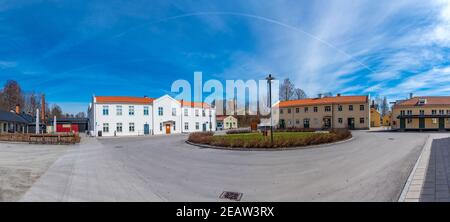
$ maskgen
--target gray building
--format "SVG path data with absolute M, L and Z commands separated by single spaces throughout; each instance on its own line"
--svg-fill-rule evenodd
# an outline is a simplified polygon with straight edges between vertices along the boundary
M 11 112 L 5 111 L 0 110 L 0 133 L 28 133 L 28 129 L 29 121 L 20 115 L 12 111 Z

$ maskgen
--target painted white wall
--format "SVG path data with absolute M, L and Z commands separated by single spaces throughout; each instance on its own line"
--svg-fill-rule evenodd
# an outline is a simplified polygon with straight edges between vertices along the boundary
M 181 106 L 179 102 L 168 95 L 165 95 L 153 101 L 153 114 L 154 118 L 153 122 L 155 127 L 154 131 L 154 135 L 166 134 L 166 124 L 170 125 L 170 134 L 177 133 L 181 133 L 181 119 L 180 115 L 181 111 Z M 162 108 L 163 112 L 162 115 L 159 115 L 158 108 Z M 171 109 L 175 109 L 175 114 L 174 116 Z
M 98 132 L 102 130 L 102 136 L 135 136 L 144 135 L 144 125 L 149 123 L 150 136 L 152 133 L 153 128 L 152 119 L 152 115 L 153 111 L 151 105 L 133 104 L 95 104 L 92 113 L 89 117 L 95 115 L 92 122 L 91 126 L 95 126 L 90 131 L 95 134 L 92 135 L 98 136 Z M 103 106 L 107 106 L 109 110 L 109 114 L 104 116 L 103 111 Z M 105 132 L 103 128 L 105 122 L 109 125 L 109 132 Z M 118 105 L 122 107 L 122 115 L 118 115 L 117 110 Z M 118 132 L 117 127 L 119 122 L 122 124 L 122 132 Z M 134 108 L 134 115 L 129 115 L 130 106 Z M 148 115 L 144 115 L 144 107 L 148 107 L 149 111 Z M 130 131 L 130 123 L 134 123 L 134 132 Z
M 215 109 L 206 108 L 198 107 L 192 107 L 184 106 L 182 115 L 183 133 L 198 132 L 204 131 L 203 130 L 203 124 L 206 124 L 206 131 L 210 131 L 210 126 L 209 122 L 211 121 L 212 122 L 211 127 L 212 132 L 216 130 L 216 116 Z M 188 116 L 185 116 L 184 110 L 188 110 Z M 185 127 L 185 123 L 188 123 L 188 128 L 186 131 Z M 202 110 L 205 110 L 205 116 L 202 115 Z M 194 115 L 196 114 L 196 110 L 198 110 L 198 116 Z M 211 117 L 210 119 L 209 112 L 211 109 Z M 197 122 L 198 124 L 198 130 L 196 127 Z
M 182 111 L 181 103 L 168 95 L 166 95 L 154 100 L 152 104 L 145 105 L 139 104 L 110 104 L 96 103 L 95 96 L 88 110 L 88 115 L 90 123 L 89 126 L 91 135 L 98 136 L 98 132 L 101 131 L 103 136 L 133 136 L 144 135 L 144 124 L 149 124 L 150 130 L 150 135 L 159 135 L 166 134 L 166 124 L 170 124 L 170 134 L 197 132 L 203 131 L 203 124 L 206 124 L 206 131 L 210 131 L 209 122 L 212 121 L 212 131 L 216 131 L 216 113 L 215 109 L 205 108 L 205 116 L 202 116 L 202 107 L 192 107 L 184 106 L 183 109 L 188 109 L 188 116 L 184 116 L 184 111 Z M 103 123 L 109 123 L 109 132 L 103 132 Z M 129 106 L 134 106 L 135 112 L 133 116 L 129 116 Z M 129 123 L 134 123 L 135 127 L 135 132 L 129 132 Z M 103 116 L 103 107 L 108 106 L 109 114 Z M 149 107 L 149 115 L 144 117 L 144 106 Z M 122 106 L 122 115 L 117 115 L 117 106 Z M 117 132 L 117 123 L 122 123 L 122 132 Z M 160 106 L 163 110 L 163 115 L 159 116 L 158 109 Z M 189 124 L 189 129 L 185 131 L 184 126 L 185 121 Z M 195 110 L 198 110 L 199 115 L 195 117 Z M 175 109 L 175 115 L 172 114 L 172 109 Z M 196 130 L 196 122 L 200 126 Z M 211 118 L 208 116 L 211 109 Z M 162 123 L 162 128 L 160 127 Z

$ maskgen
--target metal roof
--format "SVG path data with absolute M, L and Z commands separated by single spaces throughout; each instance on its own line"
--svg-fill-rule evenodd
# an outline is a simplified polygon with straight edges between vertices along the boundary
M 28 123 L 28 121 L 24 119 L 24 118 L 17 114 L 13 112 L 4 111 L 0 110 L 0 121 L 8 122 L 23 123 Z

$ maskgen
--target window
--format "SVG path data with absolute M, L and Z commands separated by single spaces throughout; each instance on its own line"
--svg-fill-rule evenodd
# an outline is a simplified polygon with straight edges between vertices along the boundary
M 130 116 L 134 116 L 135 112 L 134 110 L 134 106 L 129 106 L 129 114 Z
M 144 116 L 148 116 L 149 114 L 149 107 L 148 106 L 144 106 L 143 110 L 144 109 L 143 111 L 144 115 Z
M 296 108 L 296 113 L 299 113 L 300 112 L 300 108 Z
M 450 115 L 450 110 L 448 110 L 446 111 L 447 115 Z
M 424 110 L 419 110 L 419 114 L 422 115 L 424 115 Z
M 195 116 L 198 117 L 199 115 L 199 110 L 197 109 L 195 109 Z
M 309 112 L 308 111 L 308 107 L 305 107 L 304 110 L 305 113 Z
M 172 108 L 172 116 L 176 116 L 176 108 Z
M 353 111 L 353 105 L 349 105 L 349 111 Z
M 291 125 L 291 120 L 288 120 L 288 125 Z
M 432 110 L 432 115 L 436 115 L 437 113 L 437 111 L 436 110 Z
M 117 123 L 116 126 L 116 131 L 120 133 L 121 131 L 122 133 L 122 123 Z
M 188 116 L 188 109 L 184 109 L 184 116 Z
M 103 115 L 105 116 L 109 115 L 109 107 L 107 106 L 103 106 Z
M 303 121 L 304 124 L 309 124 L 310 120 L 307 118 L 306 117 Z
M 439 115 L 444 115 L 444 110 L 439 110 Z
M 109 131 L 109 123 L 103 123 L 103 132 L 104 132 L 108 133 Z
M 360 124 L 364 124 L 364 120 L 365 122 L 364 118 L 360 118 Z
M 343 110 L 343 106 L 342 105 L 338 105 L 338 111 L 342 111 Z
M 163 116 L 163 107 L 158 107 L 158 116 Z
M 118 116 L 122 116 L 122 107 L 123 106 L 119 105 L 117 106 L 116 107 L 116 115 Z
M 300 125 L 300 120 L 298 118 L 296 121 L 297 126 L 299 123 Z
M 437 124 L 437 118 L 433 118 L 432 120 L 433 124 Z
M 318 107 L 314 107 L 313 110 L 314 108 L 314 112 L 318 112 Z
M 364 105 L 360 105 L 360 111 L 364 111 L 365 108 Z
M 162 131 L 163 125 L 164 124 L 160 123 L 160 128 L 159 126 L 160 130 L 161 131 Z
M 401 110 L 400 113 L 400 115 L 403 115 L 401 116 L 405 115 L 405 110 Z
M 412 115 L 412 110 L 407 110 L 407 115 Z
M 135 124 L 133 123 L 129 123 L 129 132 L 134 132 L 135 130 Z
M 331 110 L 331 106 L 325 106 L 325 112 L 330 112 Z
M 202 109 L 202 116 L 205 117 L 206 115 L 206 113 L 204 109 Z
M 189 130 L 189 123 L 187 122 L 184 123 L 184 128 L 185 130 Z
M 175 132 L 176 128 L 176 122 L 173 122 L 173 129 Z
M 209 110 L 209 111 L 209 115 L 211 118 L 212 114 L 211 110 Z
M 280 114 L 283 114 L 283 109 L 280 109 Z
M 412 118 L 407 118 L 407 122 L 408 124 L 412 123 Z
M 290 115 L 291 112 L 291 108 L 288 108 L 287 111 Z
M 195 130 L 199 130 L 199 122 L 196 122 L 195 128 L 197 129 Z
M 341 125 L 343 123 L 343 119 L 342 118 L 338 118 L 338 121 Z

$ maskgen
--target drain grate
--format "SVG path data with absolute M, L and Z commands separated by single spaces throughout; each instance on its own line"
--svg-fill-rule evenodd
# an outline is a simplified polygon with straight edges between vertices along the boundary
M 394 140 L 394 138 L 388 138 L 388 140 Z
M 240 201 L 243 195 L 243 193 L 227 191 L 224 191 L 220 196 L 221 199 L 227 199 L 236 201 Z
M 123 146 L 115 146 L 115 148 L 123 148 Z

